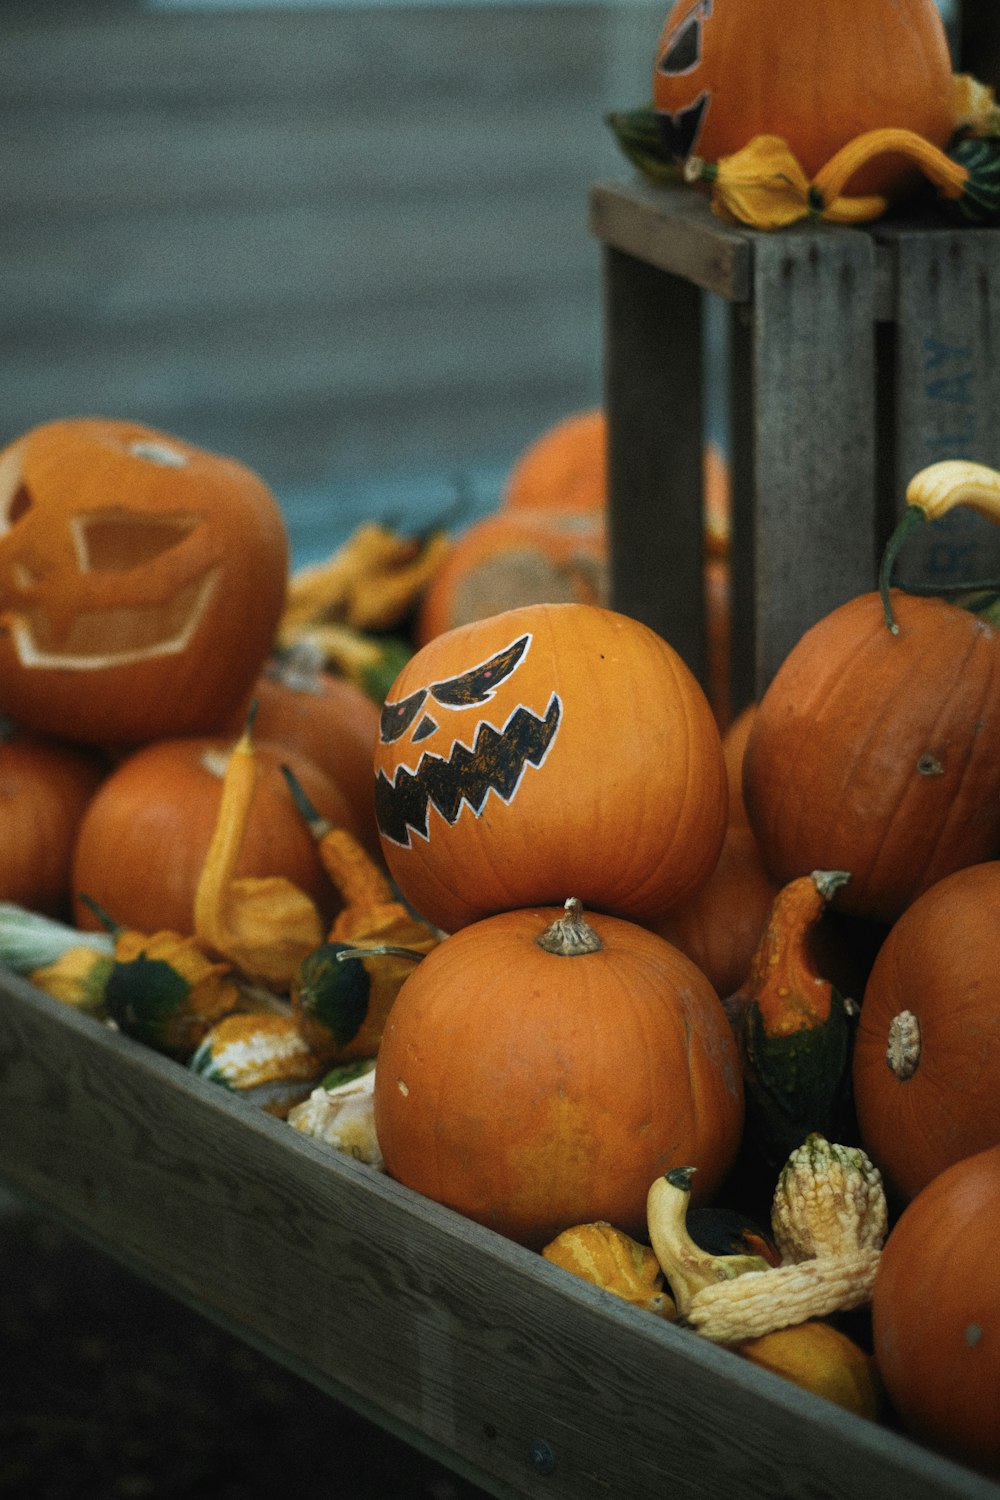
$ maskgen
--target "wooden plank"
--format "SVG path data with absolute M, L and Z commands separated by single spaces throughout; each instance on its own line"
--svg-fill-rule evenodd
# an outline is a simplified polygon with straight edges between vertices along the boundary
M 590 193 L 590 228 L 604 243 L 637 259 L 730 300 L 743 301 L 750 295 L 750 255 L 746 233 L 723 224 L 711 211 L 707 198 L 685 187 L 656 186 L 638 177 L 627 184 L 612 182 L 595 184 Z
M 777 1500 L 863 1500 L 897 1492 L 913 1500 L 998 1500 L 1000 1488 L 660 1320 L 625 1305 L 349 1159 L 340 1157 L 172 1063 L 4 975 L 0 1013 L 0 1170 L 12 1184 L 140 1273 L 501 1497 L 661 1500 L 705 1500 L 737 1493 Z
M 925 466 L 946 458 L 969 458 L 1000 469 L 1000 363 L 995 342 L 1000 324 L 1000 233 L 996 229 L 883 227 L 875 232 L 894 256 L 895 331 L 890 378 L 894 391 L 894 418 L 888 438 L 887 479 L 896 516 L 904 509 L 908 479 Z M 935 584 L 1000 576 L 1000 529 L 974 513 L 961 508 L 912 537 L 898 567 L 899 579 Z
M 784 657 L 810 625 L 855 594 L 873 588 L 876 574 L 875 487 L 874 249 L 867 234 L 817 227 L 754 238 L 752 314 L 738 334 L 750 342 L 739 363 L 750 381 L 732 418 L 746 427 L 740 444 L 753 455 L 753 622 L 756 696 L 764 691 Z M 737 538 L 733 569 L 742 570 L 748 560 Z
M 701 682 L 706 680 L 706 638 L 704 612 L 702 494 L 702 301 L 699 289 L 615 248 L 605 248 L 605 403 L 609 433 L 609 501 L 612 604 L 655 629 L 676 649 Z

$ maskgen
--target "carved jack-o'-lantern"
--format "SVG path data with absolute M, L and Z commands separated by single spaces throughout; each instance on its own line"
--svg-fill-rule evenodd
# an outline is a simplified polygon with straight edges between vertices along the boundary
M 377 817 L 386 861 L 401 890 L 422 915 L 448 932 L 495 911 L 560 902 L 570 890 L 589 908 L 640 920 L 653 919 L 702 883 L 719 855 L 726 817 L 725 776 L 719 734 L 703 691 L 680 658 L 663 639 L 634 619 L 596 606 L 568 603 L 523 606 L 452 630 L 432 639 L 406 664 L 386 699 L 375 756 Z
M 34 731 L 86 742 L 136 743 L 168 735 L 209 732 L 224 723 L 247 692 L 270 649 L 284 599 L 288 568 L 287 537 L 278 504 L 263 481 L 241 464 L 131 422 L 68 418 L 35 428 L 0 453 L 0 710 Z
M 943 23 L 933 0 L 757 0 L 676 0 L 660 36 L 653 73 L 653 98 L 666 148 L 680 160 L 694 154 L 713 162 L 740 149 L 758 134 L 784 137 L 811 178 L 843 144 L 865 131 L 884 126 L 907 127 L 942 147 L 952 132 L 952 70 Z M 881 192 L 897 184 L 907 169 L 902 157 L 885 157 L 851 182 L 850 192 Z

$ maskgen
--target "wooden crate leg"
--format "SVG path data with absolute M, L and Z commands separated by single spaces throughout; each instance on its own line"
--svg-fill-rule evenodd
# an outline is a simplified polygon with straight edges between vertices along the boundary
M 754 569 L 751 596 L 755 693 L 759 697 L 790 650 L 813 623 L 850 597 L 874 587 L 876 575 L 875 499 L 874 248 L 869 236 L 858 233 L 803 234 L 759 235 L 754 244 L 752 307 L 749 320 L 738 320 L 734 367 L 743 370 L 747 388 L 733 396 L 734 453 L 752 453 L 753 541 L 733 562 L 736 570 Z M 736 597 L 747 598 L 746 580 L 736 580 Z
M 1000 365 L 995 348 L 1000 323 L 1000 237 L 995 230 L 942 230 L 901 232 L 887 241 L 895 253 L 897 294 L 895 352 L 896 424 L 890 475 L 897 515 L 903 509 L 908 480 L 923 467 L 947 458 L 966 458 L 1000 468 Z M 921 531 L 908 542 L 898 568 L 899 579 L 939 585 L 1000 575 L 1000 529 L 964 507 Z
M 617 250 L 605 248 L 605 402 L 609 433 L 609 503 L 612 606 L 644 622 L 670 642 L 704 685 L 706 669 L 702 512 L 703 394 L 702 295 L 699 288 Z

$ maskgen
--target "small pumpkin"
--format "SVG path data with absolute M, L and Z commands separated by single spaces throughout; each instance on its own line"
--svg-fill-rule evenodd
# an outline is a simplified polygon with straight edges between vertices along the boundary
M 840 147 L 863 132 L 881 126 L 904 126 L 943 147 L 953 129 L 952 67 L 942 19 L 934 0 L 872 0 L 860 7 L 852 0 L 829 0 L 821 6 L 786 0 L 682 0 L 670 10 L 656 49 L 651 92 L 665 148 L 679 160 L 695 154 L 712 162 L 736 152 L 755 136 L 782 136 L 811 178 Z M 888 160 L 872 167 L 851 189 L 867 193 L 898 189 L 905 180 L 905 163 Z
M 75 919 L 82 928 L 93 928 L 96 920 L 79 897 L 89 895 L 120 925 L 148 932 L 168 928 L 183 934 L 193 934 L 195 895 L 218 818 L 226 768 L 235 743 L 226 736 L 196 736 L 159 741 L 134 751 L 109 774 L 90 801 L 79 827 L 72 871 Z M 312 898 L 326 921 L 340 905 L 322 866 L 313 838 L 294 807 L 280 766 L 289 763 L 317 808 L 331 821 L 354 831 L 353 815 L 340 788 L 307 759 L 284 746 L 261 740 L 253 746 L 259 773 L 236 870 L 237 877 L 282 875 Z
M 595 913 L 584 918 L 577 901 L 563 909 L 508 910 L 462 929 L 434 947 L 406 979 L 387 1019 L 375 1074 L 375 1123 L 387 1169 L 399 1182 L 537 1250 L 574 1225 L 605 1220 L 635 1238 L 644 1236 L 646 1195 L 650 1179 L 676 1161 L 699 1162 L 699 1198 L 708 1200 L 725 1177 L 737 1152 L 744 1104 L 735 1045 L 720 1003 L 704 975 L 665 941 L 633 923 Z
M 875 1279 L 872 1302 L 872 1332 L 876 1363 L 890 1399 L 907 1428 L 919 1440 L 995 1478 L 1000 1478 L 1000 1283 L 994 1271 L 1000 1224 L 1000 1144 L 945 1168 L 910 1202 L 890 1232 Z
M 572 413 L 544 430 L 517 458 L 506 479 L 501 498 L 501 507 L 507 511 L 538 510 L 579 514 L 604 510 L 607 498 L 607 425 L 603 409 L 593 408 Z
M 952 873 L 919 897 L 891 928 L 876 957 L 864 993 L 855 1046 L 853 1068 L 855 1106 L 863 1140 L 900 1197 L 907 1201 L 955 1161 L 1000 1142 L 1000 978 L 997 971 L 997 950 L 1000 933 L 1000 862 L 990 861 Z
M 223 727 L 263 665 L 280 617 L 287 579 L 288 543 L 280 508 L 264 481 L 243 465 L 137 423 L 93 418 L 57 420 L 33 429 L 0 452 L 0 622 L 0 710 L 34 732 L 87 743 L 131 746 L 168 735 L 211 733 Z
M 77 830 L 88 804 L 106 774 L 107 766 L 95 753 L 22 731 L 10 725 L 0 725 L 0 899 L 58 919 L 70 914 L 72 857 Z
M 779 1329 L 737 1346 L 736 1351 L 741 1357 L 859 1416 L 873 1421 L 880 1417 L 883 1405 L 881 1385 L 874 1358 L 853 1339 L 831 1323 L 818 1319 L 811 1319 L 806 1322 Z
M 446 932 L 496 911 L 558 901 L 568 884 L 589 907 L 637 920 L 654 919 L 705 881 L 718 858 L 726 823 L 725 774 L 719 733 L 704 693 L 675 650 L 642 623 L 616 612 L 581 604 L 545 604 L 513 610 L 449 631 L 421 648 L 399 675 L 384 705 L 375 762 L 375 802 L 385 860 L 403 895 L 423 917 Z

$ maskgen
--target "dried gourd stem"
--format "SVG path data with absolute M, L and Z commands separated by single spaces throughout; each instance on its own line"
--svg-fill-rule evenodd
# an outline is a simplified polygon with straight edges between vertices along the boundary
M 845 187 L 858 170 L 876 157 L 890 153 L 903 155 L 922 171 L 945 198 L 960 199 L 969 179 L 969 169 L 955 161 L 925 138 L 907 128 L 874 128 L 845 143 L 813 178 L 812 187 L 815 194 L 826 204 L 841 196 Z
M 394 956 L 418 962 L 426 956 L 425 952 L 390 944 L 383 944 L 371 946 L 347 946 L 337 951 L 334 956 L 337 962 L 344 962 L 372 957 Z
M 603 945 L 598 935 L 584 918 L 582 904 L 578 898 L 569 898 L 565 903 L 563 916 L 555 920 L 536 940 L 537 945 L 547 952 L 561 956 L 576 956 L 601 951 Z
M 914 1075 L 919 1065 L 921 1053 L 921 1036 L 919 1022 L 916 1016 L 908 1010 L 903 1010 L 893 1017 L 889 1027 L 886 1052 L 886 1062 L 893 1074 L 902 1082 Z

